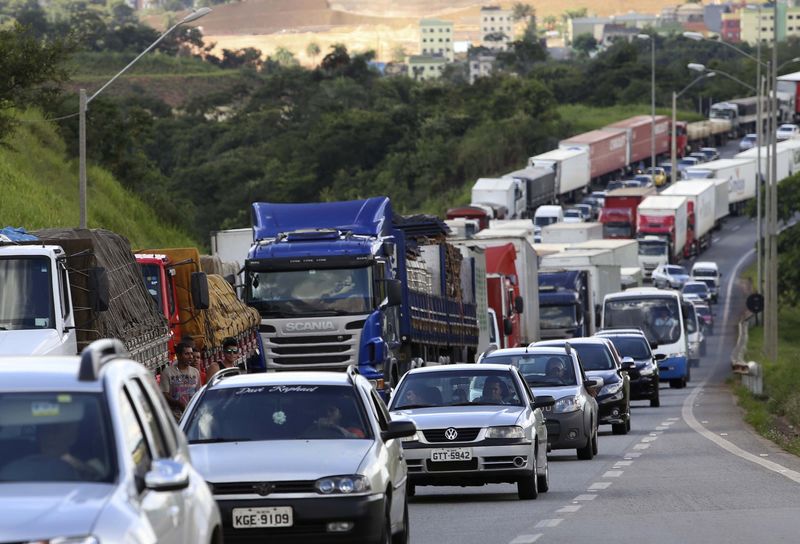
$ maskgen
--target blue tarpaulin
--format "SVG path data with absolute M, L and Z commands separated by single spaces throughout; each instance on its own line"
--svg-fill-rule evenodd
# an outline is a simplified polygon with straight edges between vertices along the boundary
M 29 233 L 24 228 L 7 227 L 0 229 L 0 241 L 18 242 L 29 241 L 35 241 L 39 239 L 35 236 Z

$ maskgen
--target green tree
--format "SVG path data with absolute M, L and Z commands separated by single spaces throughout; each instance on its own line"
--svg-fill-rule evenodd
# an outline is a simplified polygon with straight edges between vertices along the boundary
M 529 18 L 535 16 L 535 8 L 531 5 L 517 2 L 512 7 L 512 18 L 514 21 L 518 21 Z
M 598 43 L 592 34 L 584 33 L 575 37 L 572 44 L 572 48 L 585 56 L 587 56 L 598 48 Z
M 321 53 L 321 49 L 319 45 L 315 42 L 310 42 L 306 48 L 306 55 L 311 58 L 315 63 L 317 58 Z
M 401 45 L 396 45 L 398 46 L 393 47 L 391 53 L 391 60 L 397 63 L 401 63 L 405 62 L 408 55 L 405 47 Z
M 292 66 L 298 64 L 293 52 L 288 49 L 284 47 L 278 47 L 272 56 L 280 65 L 285 66 Z

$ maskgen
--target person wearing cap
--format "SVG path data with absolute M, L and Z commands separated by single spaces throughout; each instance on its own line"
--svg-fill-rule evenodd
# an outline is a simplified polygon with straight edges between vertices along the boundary
M 211 380 L 216 372 L 224 368 L 232 368 L 237 366 L 236 362 L 239 357 L 239 351 L 238 344 L 235 338 L 231 337 L 226 337 L 223 341 L 222 345 L 223 351 L 223 358 L 221 366 L 215 362 L 208 366 L 207 375 L 207 380 Z

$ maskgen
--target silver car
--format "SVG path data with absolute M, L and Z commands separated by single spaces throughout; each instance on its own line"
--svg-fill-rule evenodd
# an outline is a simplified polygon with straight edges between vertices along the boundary
M 570 347 L 543 347 L 541 348 L 512 348 L 495 350 L 485 356 L 480 362 L 510 364 L 518 368 L 537 398 L 546 395 L 555 399 L 555 405 L 545 408 L 546 422 L 550 449 L 576 449 L 578 458 L 587 460 L 592 459 L 598 450 L 598 406 L 595 396 L 597 390 L 603 386 L 603 380 L 599 378 L 588 379 L 585 374 L 576 352 Z
M 653 271 L 651 279 L 654 287 L 661 288 L 668 288 L 679 289 L 691 278 L 685 268 L 679 265 L 665 264 L 661 264 Z
M 519 499 L 536 499 L 539 493 L 549 490 L 549 467 L 547 459 L 547 429 L 541 408 L 554 405 L 553 397 L 534 397 L 517 369 L 506 365 L 480 364 L 456 364 L 410 370 L 399 382 L 389 406 L 392 414 L 413 420 L 418 428 L 417 435 L 403 443 L 412 485 L 481 485 L 489 483 L 516 483 Z
M 203 474 L 221 510 L 225 542 L 272 542 L 285 539 L 295 542 L 406 542 L 408 537 L 407 471 L 399 438 L 413 435 L 417 431 L 410 421 L 392 421 L 384 403 L 367 380 L 350 367 L 347 372 L 290 372 L 237 375 L 237 368 L 220 371 L 193 399 L 181 421 L 198 469 Z
M 221 544 L 222 540 L 220 513 L 204 480 L 191 465 L 187 444 L 148 369 L 128 358 L 120 341 L 102 340 L 89 345 L 80 357 L 8 357 L 0 359 L 0 509 L 0 539 L 5 542 L 44 542 L 74 544 L 140 542 Z

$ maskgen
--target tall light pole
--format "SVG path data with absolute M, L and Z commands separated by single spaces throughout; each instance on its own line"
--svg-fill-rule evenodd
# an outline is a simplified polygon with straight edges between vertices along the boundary
M 651 162 L 650 164 L 651 168 L 655 168 L 655 150 L 656 146 L 655 135 L 655 35 L 641 34 L 637 34 L 637 39 L 650 40 L 651 50 Z
M 679 92 L 672 92 L 672 111 L 671 134 L 671 183 L 675 183 L 677 179 L 677 164 L 676 141 L 676 111 L 677 99 L 687 91 L 694 85 L 703 79 L 710 78 L 715 76 L 715 72 L 711 71 L 704 71 L 704 73 L 697 77 Z
M 771 185 L 769 194 L 770 202 L 768 221 L 768 243 L 766 247 L 770 258 L 769 262 L 770 266 L 766 272 L 767 288 L 767 298 L 765 306 L 765 318 L 769 318 L 770 328 L 765 327 L 765 354 L 768 360 L 775 361 L 778 355 L 778 267 L 777 244 L 777 194 L 778 190 L 777 167 L 777 140 L 775 130 L 777 126 L 778 107 L 777 100 L 777 75 L 779 67 L 777 60 L 778 36 L 777 28 L 779 19 L 778 1 L 774 0 L 773 5 L 773 22 L 772 73 L 768 75 L 771 86 L 770 101 L 771 105 L 773 126 L 769 135 L 771 142 L 772 151 L 771 164 L 772 168 Z
M 176 23 L 159 36 L 156 40 L 126 66 L 103 85 L 88 98 L 86 90 L 82 88 L 79 91 L 79 190 L 80 212 L 80 228 L 87 228 L 88 213 L 87 208 L 86 150 L 86 113 L 88 109 L 88 104 L 147 53 L 151 50 L 180 25 L 192 22 L 210 13 L 213 9 L 205 7 L 192 12 Z

